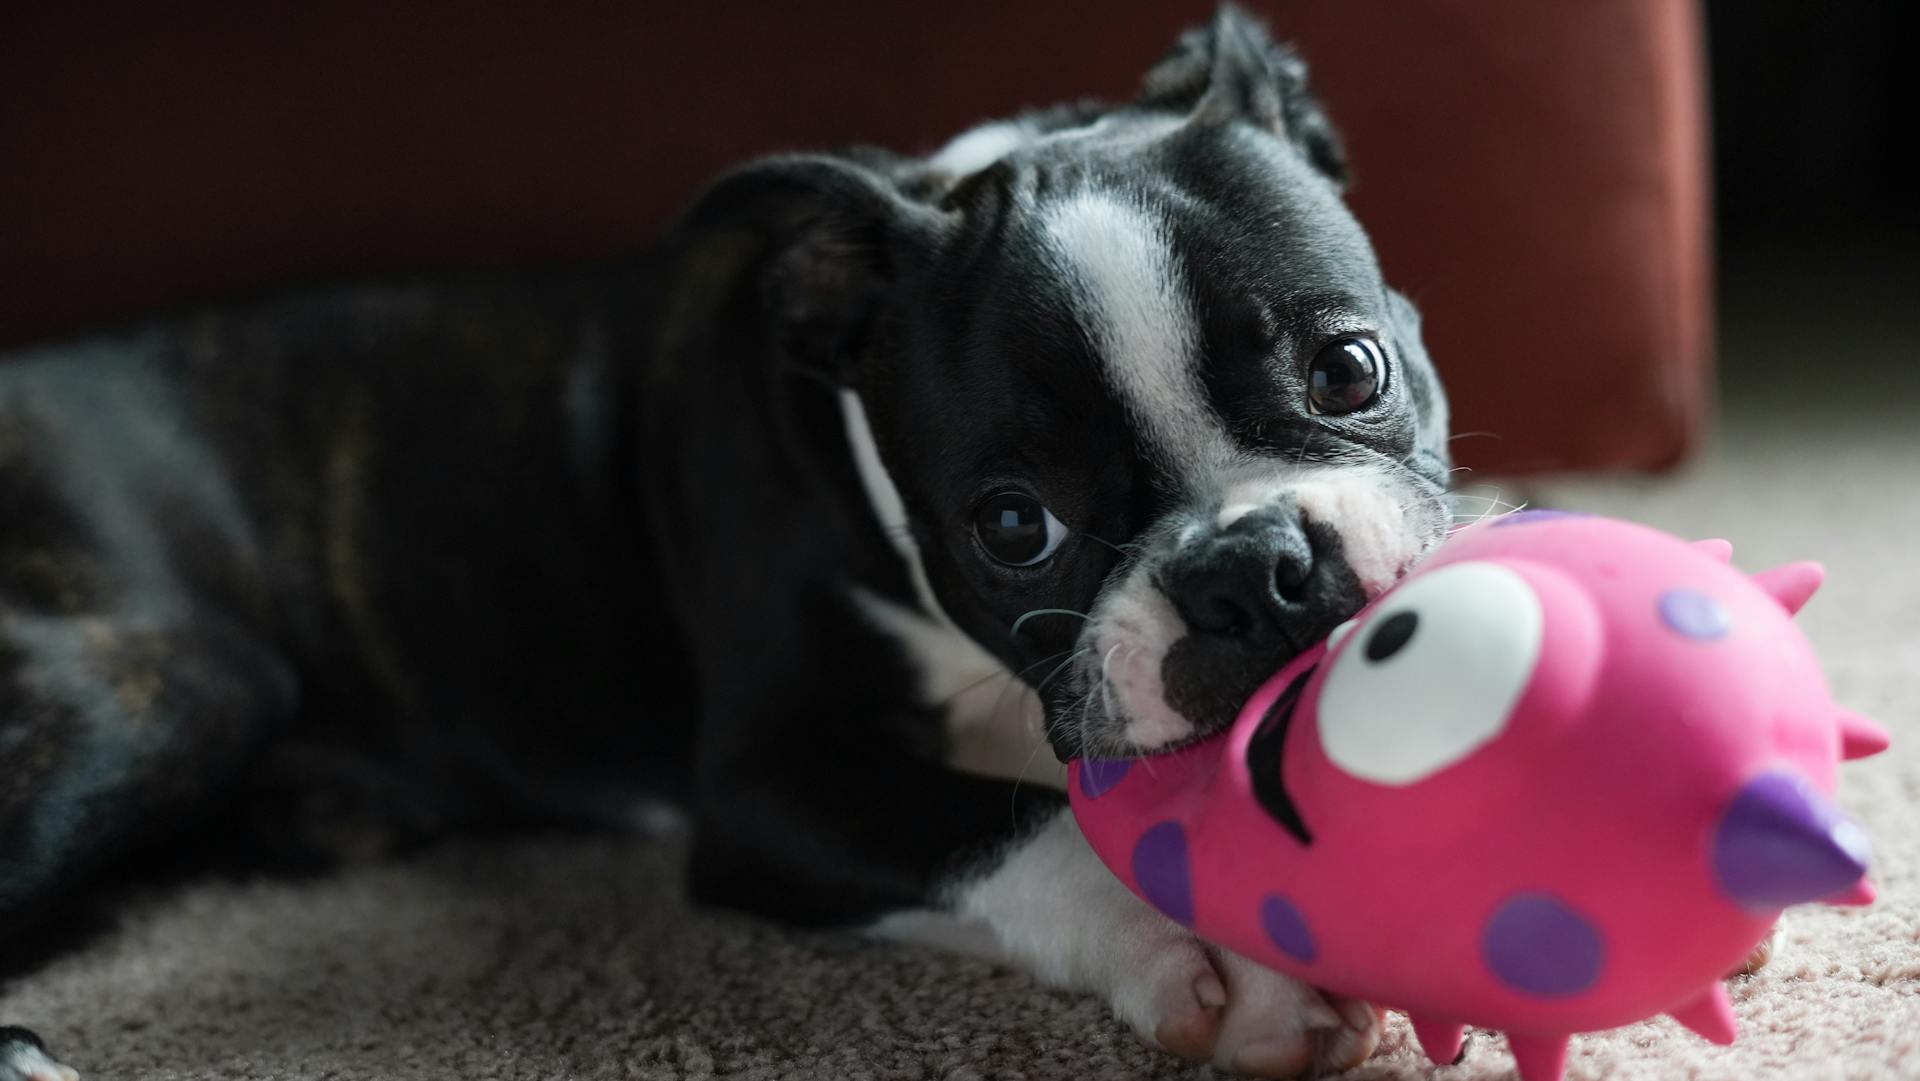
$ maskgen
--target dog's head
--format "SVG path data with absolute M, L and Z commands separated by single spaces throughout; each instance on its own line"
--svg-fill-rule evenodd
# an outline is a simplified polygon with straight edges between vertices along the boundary
M 857 442 L 869 432 L 885 470 L 868 480 L 905 520 L 904 547 L 928 604 L 1042 692 L 1051 744 L 1061 756 L 1130 754 L 1164 748 L 1222 729 L 1260 681 L 1388 586 L 1445 533 L 1446 407 L 1409 302 L 1386 287 L 1368 240 L 1342 200 L 1345 160 L 1297 58 L 1232 9 L 1181 38 L 1128 107 L 1077 106 L 974 129 L 928 159 L 795 157 L 758 163 L 721 182 L 707 206 L 775 207 L 790 240 L 767 285 L 786 351 L 849 390 Z

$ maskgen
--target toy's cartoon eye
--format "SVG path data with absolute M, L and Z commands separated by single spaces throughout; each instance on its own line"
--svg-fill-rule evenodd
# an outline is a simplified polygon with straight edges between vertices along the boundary
M 1463 759 L 1504 730 L 1511 711 L 1530 682 L 1541 648 L 1543 613 L 1536 593 L 1516 572 L 1492 563 L 1469 562 L 1441 568 L 1409 580 L 1378 610 L 1343 638 L 1340 652 L 1322 688 L 1317 711 L 1321 745 L 1332 762 L 1354 777 L 1387 785 L 1408 785 Z

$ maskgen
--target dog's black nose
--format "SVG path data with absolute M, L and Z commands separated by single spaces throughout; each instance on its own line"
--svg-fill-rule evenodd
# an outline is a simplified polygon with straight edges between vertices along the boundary
M 1260 652 L 1282 644 L 1301 649 L 1357 609 L 1364 600 L 1341 555 L 1336 535 L 1313 527 L 1293 508 L 1278 505 L 1251 512 L 1212 534 L 1188 541 L 1160 572 L 1159 584 L 1193 633 L 1239 638 L 1247 649 Z
M 1365 592 L 1348 562 L 1339 533 L 1330 527 L 1307 519 L 1289 502 L 1252 511 L 1224 527 L 1188 538 L 1160 569 L 1155 582 L 1187 623 L 1187 633 L 1169 647 L 1162 664 L 1165 702 L 1192 722 L 1196 734 L 1209 734 L 1228 726 L 1250 694 L 1280 666 L 1316 642 L 1365 604 Z

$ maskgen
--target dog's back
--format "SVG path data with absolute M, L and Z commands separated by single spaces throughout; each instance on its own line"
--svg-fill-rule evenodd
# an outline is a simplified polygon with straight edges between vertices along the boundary
M 161 321 L 113 336 L 22 351 L 0 361 L 0 707 L 7 742 L 26 748 L 0 800 L 0 910 L 15 915 L 48 889 L 211 795 L 236 758 L 256 761 L 245 782 L 285 803 L 346 800 L 345 822 L 295 823 L 294 843 L 362 845 L 369 816 L 390 818 L 400 832 L 532 817 L 606 820 L 626 813 L 634 790 L 674 772 L 660 751 L 684 741 L 684 709 L 633 480 L 631 363 L 638 273 L 608 272 L 551 281 L 367 288 L 270 300 Z M 131 784 L 143 797 L 106 804 L 90 794 Z

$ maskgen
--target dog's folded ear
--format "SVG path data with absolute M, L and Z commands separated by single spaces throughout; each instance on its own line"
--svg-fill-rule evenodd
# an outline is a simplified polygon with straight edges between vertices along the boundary
M 894 160 L 881 152 L 854 152 L 846 155 L 802 154 L 767 157 L 734 170 L 713 183 L 673 230 L 682 243 L 702 243 L 720 235 L 747 239 L 753 244 L 753 260 L 762 273 L 763 306 L 786 359 L 810 373 L 840 384 L 851 381 L 877 307 L 905 268 L 931 250 L 946 224 L 946 213 L 906 195 L 895 179 Z
M 1188 114 L 1198 123 L 1248 122 L 1293 142 L 1320 172 L 1343 188 L 1350 178 L 1342 144 L 1324 109 L 1308 83 L 1306 64 L 1291 47 L 1275 42 L 1261 22 L 1230 4 L 1222 6 L 1210 23 L 1187 30 L 1164 57 L 1145 75 L 1138 103 L 1143 108 Z

